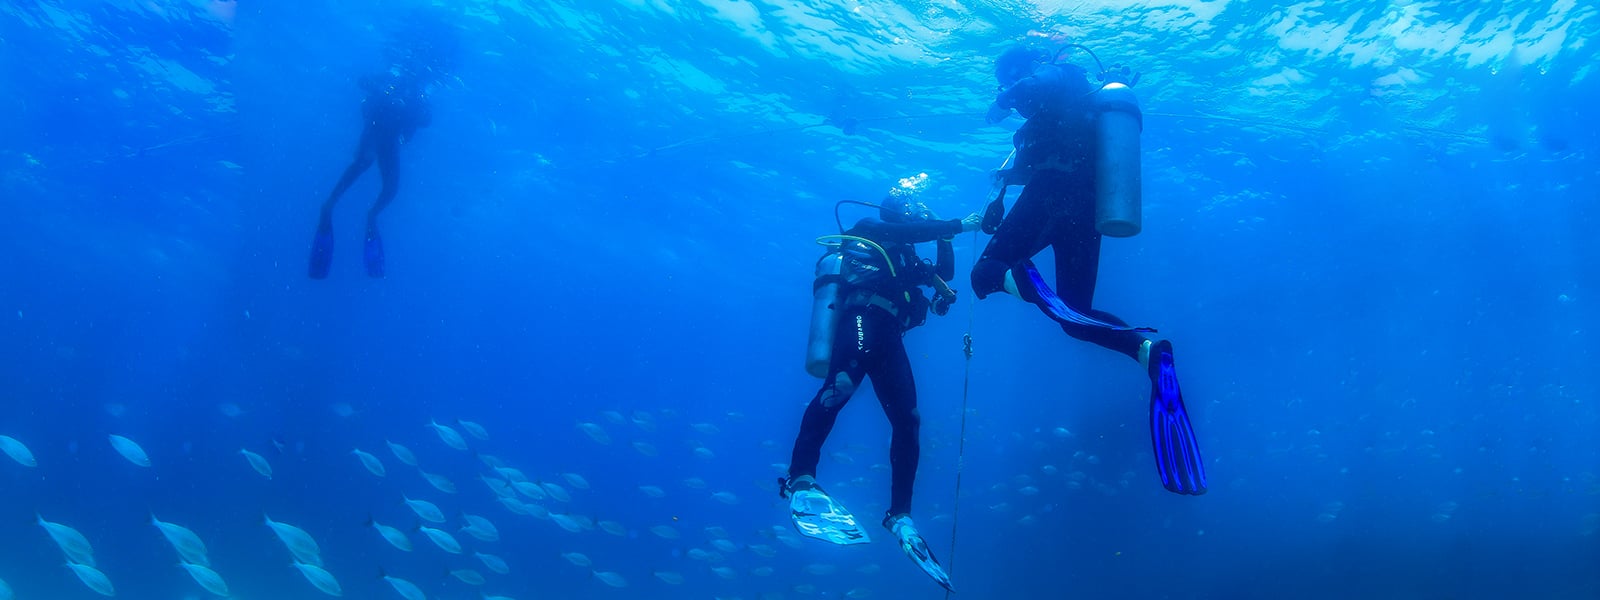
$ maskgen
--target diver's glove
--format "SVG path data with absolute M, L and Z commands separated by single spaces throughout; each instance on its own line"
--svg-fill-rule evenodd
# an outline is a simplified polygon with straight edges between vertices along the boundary
M 961 220 L 961 230 L 963 233 L 978 230 L 982 224 L 983 217 L 977 213 L 972 213 Z
M 1011 115 L 1011 109 L 1001 107 L 996 103 L 990 106 L 986 114 L 985 120 L 987 124 L 996 124 L 1004 120 Z
M 991 202 L 987 207 L 981 219 L 980 224 L 982 231 L 987 234 L 992 235 L 996 233 L 1004 217 L 1005 211 L 1003 194 Z

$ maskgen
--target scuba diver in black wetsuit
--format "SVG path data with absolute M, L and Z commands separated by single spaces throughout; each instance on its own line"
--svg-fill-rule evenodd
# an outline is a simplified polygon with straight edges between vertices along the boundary
M 824 236 L 839 242 L 819 263 L 812 336 L 807 369 L 825 382 L 806 408 L 793 452 L 788 477 L 780 480 L 782 496 L 790 499 L 793 519 L 802 534 L 839 544 L 864 543 L 868 538 L 845 509 L 826 495 L 815 480 L 821 449 L 843 407 L 868 377 L 892 427 L 890 458 L 892 473 L 891 502 L 882 524 L 896 535 L 902 547 L 921 568 L 947 589 L 951 585 L 910 519 L 911 498 L 919 457 L 920 416 L 911 365 L 902 341 L 904 333 L 924 323 L 928 310 L 944 316 L 956 297 L 945 282 L 954 275 L 952 237 L 978 228 L 981 218 L 976 213 L 962 220 L 940 220 L 914 197 L 927 175 L 905 179 L 880 206 L 880 219 L 864 219 L 838 236 Z M 936 241 L 937 262 L 931 265 L 918 257 L 913 244 Z M 932 286 L 938 294 L 931 304 L 919 287 Z
M 1004 291 L 1038 306 L 1069 335 L 1127 355 L 1143 365 L 1152 383 L 1150 415 L 1155 457 L 1164 488 L 1179 494 L 1200 495 L 1206 491 L 1205 469 L 1178 387 L 1171 342 L 1146 336 L 1154 329 L 1132 327 L 1113 314 L 1092 308 L 1103 234 L 1127 238 L 1140 230 L 1138 135 L 1142 125 L 1137 102 L 1128 86 L 1138 80 L 1125 68 L 1101 69 L 1100 84 L 1090 84 L 1086 70 L 1071 64 L 1057 64 L 1053 54 L 1016 45 L 1001 55 L 996 64 L 996 77 L 1002 87 L 988 114 L 988 123 L 999 123 L 1014 110 L 1027 120 L 1014 134 L 1015 165 L 996 174 L 1001 192 L 985 212 L 983 230 L 994 235 L 972 270 L 972 287 L 978 298 Z M 1054 251 L 1056 290 L 1051 290 L 1029 260 L 1048 246 Z M 1003 207 L 1005 185 L 1026 185 L 1008 215 Z
M 361 106 L 364 124 L 355 158 L 347 168 L 322 206 L 310 258 L 309 277 L 322 280 L 328 273 L 333 251 L 332 212 L 341 195 L 376 161 L 381 175 L 381 189 L 367 216 L 363 257 L 368 275 L 375 278 L 384 277 L 385 265 L 382 243 L 377 226 L 377 217 L 396 196 L 399 182 L 399 148 L 413 138 L 417 130 L 431 124 L 431 114 L 426 95 L 425 84 L 414 74 L 402 72 L 382 78 L 369 76 L 361 79 L 360 86 L 368 93 Z

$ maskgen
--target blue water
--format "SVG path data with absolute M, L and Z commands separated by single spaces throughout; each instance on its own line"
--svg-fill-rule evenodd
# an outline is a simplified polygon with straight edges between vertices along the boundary
M 924 448 L 913 513 L 964 598 L 1600 598 L 1600 411 L 1588 361 L 1597 358 L 1597 128 L 1596 8 L 1577 2 L 1298 4 L 1234 1 L 805 3 L 791 0 L 250 3 L 210 0 L 14 1 L 0 7 L 0 114 L 0 431 L 33 449 L 34 469 L 0 457 L 0 576 L 20 598 L 98 598 L 75 579 L 35 516 L 80 529 L 122 598 L 207 598 L 148 519 L 152 514 L 195 530 L 236 598 L 318 598 L 261 516 L 304 527 L 350 598 L 397 598 L 378 571 L 414 581 L 433 599 L 477 598 L 480 590 L 444 574 L 471 567 L 489 577 L 481 591 L 517 598 L 940 598 L 875 521 L 888 502 L 887 425 L 871 397 L 857 398 L 825 447 L 820 481 L 873 527 L 874 544 L 844 548 L 795 539 L 774 486 L 816 382 L 802 371 L 815 236 L 832 232 L 835 200 L 876 200 L 898 177 L 929 173 L 928 203 L 947 218 L 979 210 L 1019 119 L 985 127 L 993 55 L 1017 39 L 1075 41 L 1144 73 L 1144 233 L 1105 243 L 1096 304 L 1172 338 L 1213 487 L 1198 499 L 1163 492 L 1151 464 L 1144 375 L 1124 358 L 1067 338 L 1024 303 L 998 296 L 974 305 L 963 275 L 956 309 L 906 336 L 920 388 Z M 448 75 L 433 91 L 434 123 L 403 149 L 401 194 L 383 217 L 390 276 L 370 281 L 360 268 L 361 218 L 378 187 L 371 172 L 339 204 L 332 277 L 312 282 L 304 274 L 317 207 L 350 157 L 360 128 L 358 77 L 387 67 L 385 48 L 421 40 L 448 54 Z M 506 512 L 476 477 L 491 473 L 473 453 L 492 455 L 574 495 L 548 510 L 624 524 L 625 537 Z M 365 522 L 415 527 L 403 495 L 437 501 L 458 530 L 462 511 L 493 519 L 502 537 L 450 556 L 413 531 L 410 554 L 388 547 Z M 481 422 L 491 434 L 466 453 L 445 446 L 427 423 Z M 383 446 L 402 442 L 460 491 L 439 493 Z M 108 433 L 139 440 L 153 464 L 139 468 L 111 450 Z M 384 459 L 387 478 L 362 470 L 352 447 Z M 490 574 L 470 552 L 504 556 L 512 572 Z M 272 461 L 271 481 L 249 469 L 241 447 Z M 714 526 L 737 547 L 705 560 Z M 957 238 L 962 273 L 984 239 Z M 591 571 L 618 572 L 629 586 L 607 587 Z M 605 429 L 609 445 L 584 435 L 583 422 Z M 580 473 L 593 489 L 574 489 L 561 474 Z M 851 134 L 825 121 L 858 118 Z

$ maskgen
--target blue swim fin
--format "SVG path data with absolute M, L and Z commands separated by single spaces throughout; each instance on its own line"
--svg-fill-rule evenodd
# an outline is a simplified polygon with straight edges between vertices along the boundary
M 322 280 L 327 277 L 332 260 L 334 245 L 334 239 L 330 220 L 325 217 L 319 220 L 319 224 L 314 237 L 309 263 L 308 276 L 312 279 Z
M 1126 326 L 1103 321 L 1077 311 L 1065 303 L 1048 285 L 1031 261 L 1025 260 L 1012 269 L 1012 276 L 1023 299 L 1040 307 L 1051 319 L 1063 324 L 1092 327 L 1114 331 L 1155 332 L 1154 328 Z M 1016 272 L 1018 267 L 1022 269 L 1021 273 Z
M 1140 354 L 1152 383 L 1150 410 L 1150 422 L 1154 454 L 1163 486 L 1171 492 L 1187 495 L 1201 495 L 1208 491 L 1204 463 L 1198 448 L 1197 440 L 1183 402 L 1174 364 L 1172 344 L 1165 340 L 1145 342 Z
M 364 244 L 364 261 L 368 276 L 374 278 L 383 278 L 385 274 L 385 257 L 381 238 L 376 227 L 368 226 Z

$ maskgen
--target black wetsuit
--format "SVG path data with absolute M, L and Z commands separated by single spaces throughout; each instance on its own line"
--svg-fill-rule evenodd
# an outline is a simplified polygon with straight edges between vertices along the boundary
M 356 155 L 341 177 L 322 208 L 322 221 L 328 223 L 333 208 L 343 193 L 376 161 L 380 170 L 381 188 L 378 197 L 368 213 L 368 228 L 374 227 L 377 215 L 393 200 L 398 191 L 399 169 L 399 147 L 409 141 L 420 128 L 428 126 L 431 121 L 431 112 L 420 88 L 415 83 L 399 80 L 383 83 L 371 78 L 363 78 L 361 85 L 369 93 L 361 105 L 364 125 Z
M 953 276 L 953 248 L 945 238 L 961 233 L 961 220 L 891 223 L 866 218 L 844 234 L 870 239 L 879 244 L 892 260 L 896 276 L 881 271 L 855 284 L 846 284 L 841 293 L 843 304 L 826 380 L 806 409 L 792 455 L 789 477 L 815 476 L 821 449 L 841 410 L 865 378 L 870 378 L 878 399 L 893 428 L 890 455 L 892 482 L 889 516 L 909 513 L 919 454 L 920 416 L 917 409 L 917 393 L 910 364 L 902 340 L 903 333 L 923 323 L 930 304 L 918 286 L 927 284 L 932 274 L 946 280 Z M 917 257 L 913 244 L 938 240 L 936 265 L 929 265 Z M 875 260 L 870 254 L 851 259 L 847 253 L 845 270 L 850 271 L 852 259 L 867 263 Z M 881 256 L 866 268 L 882 268 Z
M 979 299 L 1003 289 L 1005 273 L 1050 246 L 1054 252 L 1056 292 L 1064 303 L 1080 312 L 1110 324 L 1127 325 L 1123 320 L 1107 312 L 1092 309 L 1102 237 L 1095 227 L 1095 184 L 1094 163 L 1096 115 L 1088 99 L 1093 90 L 1082 69 L 1069 65 L 1044 65 L 1000 94 L 994 103 L 999 109 L 1014 109 L 1027 120 L 1013 136 L 1016 169 L 1029 180 L 972 270 L 972 286 Z M 1065 323 L 1061 327 L 1071 336 L 1127 355 L 1136 360 L 1145 336 L 1140 333 Z M 1019 268 L 1013 276 L 1024 277 Z

